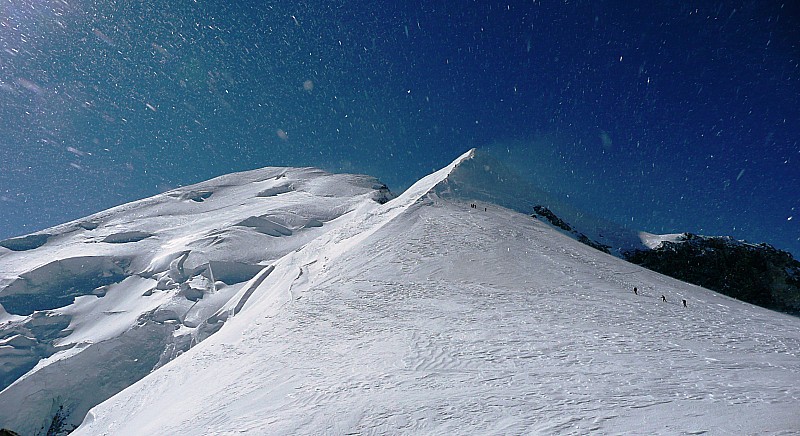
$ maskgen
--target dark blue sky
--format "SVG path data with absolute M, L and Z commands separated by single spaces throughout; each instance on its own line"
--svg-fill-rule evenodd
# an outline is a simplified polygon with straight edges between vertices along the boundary
M 768 1 L 710 2 L 659 2 L 637 7 L 626 1 L 568 1 L 282 2 L 164 1 L 138 2 L 21 0 L 0 5 L 0 238 L 23 234 L 166 190 L 229 172 L 271 165 L 319 166 L 331 170 L 374 174 L 397 192 L 472 147 L 484 147 L 544 188 L 595 214 L 647 231 L 730 235 L 800 253 L 800 10 L 796 2 Z

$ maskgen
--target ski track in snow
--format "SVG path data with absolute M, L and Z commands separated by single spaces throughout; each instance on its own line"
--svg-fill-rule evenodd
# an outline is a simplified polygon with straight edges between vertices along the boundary
M 337 251 L 336 246 L 365 229 L 370 218 L 353 228 L 345 225 L 313 261 L 271 274 L 264 283 L 274 287 L 267 296 L 255 296 L 219 333 L 94 410 L 78 434 L 398 434 L 574 434 L 597 433 L 700 434 L 790 433 L 800 428 L 800 328 L 800 321 L 655 274 L 586 247 L 525 216 L 490 205 L 473 210 L 464 202 L 438 200 L 410 206 L 360 242 Z M 276 277 L 282 274 L 295 276 L 287 282 Z

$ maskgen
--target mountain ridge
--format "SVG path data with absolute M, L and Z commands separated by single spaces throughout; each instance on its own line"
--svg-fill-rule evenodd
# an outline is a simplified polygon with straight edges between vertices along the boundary
M 473 160 L 461 159 L 389 202 L 343 222 L 341 227 L 280 260 L 245 305 L 211 338 L 91 411 L 77 434 L 128 434 L 156 431 L 187 435 L 197 431 L 267 433 L 567 433 L 645 431 L 672 433 L 778 431 L 798 424 L 794 409 L 798 363 L 788 352 L 797 341 L 797 321 L 651 272 L 580 244 L 537 220 L 500 206 L 473 209 L 463 197 L 443 194 L 453 187 L 451 176 Z M 770 367 L 752 366 L 769 350 Z M 758 333 L 759 341 L 746 340 L 759 324 Z M 770 414 L 770 422 L 750 419 Z
M 395 197 L 375 178 L 289 168 L 227 176 L 165 193 L 131 207 L 58 226 L 41 246 L 22 250 L 0 249 L 0 303 L 11 294 L 37 295 L 32 286 L 87 269 L 94 272 L 81 278 L 73 304 L 29 313 L 12 303 L 15 314 L 0 311 L 0 360 L 35 365 L 0 392 L 0 426 L 31 435 L 58 420 L 65 432 L 82 423 L 75 434 L 305 433 L 391 432 L 440 433 L 622 432 L 626 431 L 699 432 L 719 428 L 729 432 L 776 431 L 797 426 L 800 363 L 792 352 L 800 342 L 798 321 L 654 273 L 581 244 L 529 215 L 486 201 L 492 193 L 511 201 L 521 185 L 498 186 L 499 170 L 472 149 Z M 109 256 L 124 257 L 127 264 L 116 264 Z M 751 419 L 769 413 L 770 423 Z M 92 254 L 105 256 L 103 261 L 85 260 Z

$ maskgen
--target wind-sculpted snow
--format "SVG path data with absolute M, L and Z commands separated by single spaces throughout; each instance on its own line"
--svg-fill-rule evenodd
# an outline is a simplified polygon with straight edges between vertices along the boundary
M 270 197 L 291 192 L 294 190 L 293 186 L 289 184 L 277 184 L 279 185 L 269 187 L 261 191 L 257 195 L 260 197 Z
M 376 179 L 365 176 L 335 175 L 314 169 L 269 168 L 225 176 L 125 205 L 33 235 L 2 241 L 0 251 L 0 406 L 0 428 L 10 428 L 22 434 L 33 434 L 49 427 L 54 409 L 67 416 L 63 428 L 77 427 L 88 410 L 218 331 L 228 316 L 242 306 L 271 269 L 271 264 L 337 226 L 337 220 L 355 209 L 385 201 L 391 195 Z
M 248 227 L 253 229 L 258 232 L 275 237 L 288 236 L 292 235 L 292 231 L 285 227 L 264 217 L 252 216 L 236 224 L 238 226 Z
M 423 180 L 384 206 L 366 205 L 337 221 L 336 227 L 274 262 L 270 271 L 258 274 L 226 307 L 227 321 L 216 334 L 91 411 L 77 434 L 619 434 L 788 434 L 800 427 L 800 356 L 800 321 L 662 276 L 585 246 L 537 220 L 489 203 L 473 209 L 470 199 L 440 195 L 457 168 L 474 157 L 470 154 Z
M 88 295 L 105 286 L 120 281 L 127 276 L 126 269 L 130 262 L 130 258 L 107 256 L 78 256 L 61 259 L 57 259 L 40 267 L 22 273 L 15 279 L 5 286 L 0 294 L 0 304 L 11 314 L 29 315 L 37 310 L 47 310 L 71 304 L 74 298 L 81 295 Z
M 16 238 L 12 238 L 0 241 L 0 246 L 15 251 L 23 251 L 35 249 L 45 244 L 51 235 L 45 234 L 34 234 Z
M 102 239 L 102 242 L 109 243 L 128 243 L 137 242 L 155 235 L 147 232 L 135 231 L 127 231 L 125 232 L 111 234 Z
M 212 191 L 198 190 L 188 189 L 190 190 L 177 190 L 167 194 L 169 196 L 183 200 L 189 200 L 197 202 L 202 202 L 209 198 L 213 193 Z

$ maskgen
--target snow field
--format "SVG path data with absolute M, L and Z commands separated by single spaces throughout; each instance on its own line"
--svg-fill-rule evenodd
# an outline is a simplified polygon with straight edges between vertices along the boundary
M 243 309 L 216 335 L 96 409 L 79 434 L 132 434 L 151 431 L 175 434 L 375 434 L 552 434 L 619 433 L 678 434 L 787 433 L 799 427 L 800 388 L 798 384 L 800 332 L 798 320 L 724 297 L 647 271 L 582 245 L 529 218 L 498 207 L 474 210 L 466 203 L 438 199 L 409 203 L 385 222 L 376 210 L 373 220 L 381 225 L 354 243 L 351 231 L 368 228 L 366 222 L 343 224 L 341 238 L 331 234 L 327 248 L 309 253 L 302 249 L 267 278 Z M 682 298 L 690 300 L 688 309 L 679 304 Z M 631 293 L 638 284 L 642 296 Z

